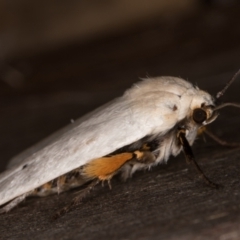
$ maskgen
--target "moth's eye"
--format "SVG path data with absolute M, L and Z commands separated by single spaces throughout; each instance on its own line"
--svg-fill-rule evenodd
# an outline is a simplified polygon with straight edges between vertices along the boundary
M 207 118 L 207 114 L 206 111 L 200 108 L 198 108 L 194 110 L 193 113 L 193 119 L 196 123 L 200 124 L 204 122 Z

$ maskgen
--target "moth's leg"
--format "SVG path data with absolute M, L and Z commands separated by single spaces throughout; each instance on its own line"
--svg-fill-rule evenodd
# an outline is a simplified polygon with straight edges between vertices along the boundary
M 108 182 L 108 186 L 110 190 L 112 189 L 111 180 L 112 179 L 108 179 L 107 182 Z
M 142 152 L 142 150 L 138 150 L 134 152 L 135 156 L 137 161 L 144 164 L 150 164 L 156 161 L 156 156 L 150 151 L 143 150 Z
M 218 187 L 218 185 L 210 181 L 203 172 L 199 166 L 196 161 L 190 145 L 189 144 L 187 139 L 185 135 L 185 130 L 181 129 L 178 133 L 178 138 L 180 142 L 181 146 L 182 144 L 183 151 L 185 155 L 187 163 L 192 163 L 195 167 L 198 172 L 200 177 L 210 186 L 216 188 Z
M 6 205 L 4 207 L 0 208 L 0 214 L 9 212 L 12 209 L 18 205 L 25 200 L 25 198 L 32 194 L 32 191 L 21 195 L 18 197 L 14 199 Z
M 220 145 L 227 147 L 240 147 L 240 143 L 233 143 L 225 141 L 221 139 L 211 132 L 205 128 L 203 131 L 207 135 L 215 141 Z
M 54 214 L 53 218 L 56 219 L 70 211 L 73 208 L 80 204 L 85 197 L 86 199 L 86 196 L 90 194 L 90 193 L 94 188 L 98 183 L 99 185 L 100 180 L 98 179 L 94 180 L 93 180 L 79 195 L 74 198 L 70 204 L 60 210 L 55 214 Z
M 154 154 L 150 151 L 141 149 L 142 150 L 137 150 L 133 152 L 133 156 L 131 160 L 121 168 L 121 178 L 124 182 L 125 181 L 133 175 L 133 173 L 137 171 L 138 170 L 149 169 L 152 164 L 156 161 L 157 157 L 158 156 Z

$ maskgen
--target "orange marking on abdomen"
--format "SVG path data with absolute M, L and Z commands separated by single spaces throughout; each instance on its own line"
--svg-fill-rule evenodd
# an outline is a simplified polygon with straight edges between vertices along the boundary
M 132 153 L 123 153 L 112 156 L 99 158 L 94 160 L 93 160 L 85 166 L 84 171 L 88 178 L 98 178 L 101 180 L 106 180 L 111 179 L 111 178 L 120 168 L 125 163 L 129 160 L 132 159 L 133 155 Z

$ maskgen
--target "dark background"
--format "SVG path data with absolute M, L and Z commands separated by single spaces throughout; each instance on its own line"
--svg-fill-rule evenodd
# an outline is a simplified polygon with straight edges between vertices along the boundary
M 51 3 L 44 1 L 38 4 L 26 1 L 1 1 L 0 38 L 0 156 L 0 170 L 4 170 L 9 159 L 60 128 L 98 106 L 122 94 L 124 90 L 143 77 L 167 75 L 182 77 L 196 84 L 201 88 L 215 95 L 240 67 L 240 19 L 239 15 L 240 5 L 237 1 L 181 1 L 170 0 L 168 4 L 163 1 L 101 1 L 79 1 Z M 211 189 L 198 179 L 194 170 L 186 166 L 183 154 L 176 159 L 171 158 L 167 165 L 157 167 L 150 172 L 138 173 L 126 184 L 116 179 L 112 182 L 113 190 L 100 187 L 77 209 L 56 221 L 51 220 L 51 214 L 73 198 L 74 192 L 38 199 L 29 199 L 11 212 L 0 216 L 0 239 L 27 239 L 33 237 L 37 239 L 192 239 L 219 239 L 224 240 L 240 238 L 240 206 L 239 179 L 240 175 L 239 150 L 223 148 L 207 138 L 200 138 L 194 146 L 194 152 L 205 173 L 214 181 L 224 186 L 220 190 Z M 226 140 L 240 142 L 239 131 L 240 112 L 235 109 L 221 111 L 221 117 L 210 127 L 215 133 Z M 240 79 L 227 92 L 222 100 L 239 102 Z

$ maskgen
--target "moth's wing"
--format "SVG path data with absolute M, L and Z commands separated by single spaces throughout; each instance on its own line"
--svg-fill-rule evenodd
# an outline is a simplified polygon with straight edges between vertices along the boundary
M 34 145 L 28 148 L 19 154 L 15 156 L 11 159 L 10 160 L 7 166 L 7 169 L 10 169 L 20 163 L 23 164 L 29 156 L 33 155 L 33 154 L 47 146 L 50 145 L 58 139 L 62 137 L 62 135 L 78 126 L 85 121 L 89 119 L 96 113 L 106 108 L 114 102 L 116 100 L 113 100 L 101 106 L 94 110 L 79 118 L 70 124 L 55 132 L 49 136 L 40 141 Z
M 185 117 L 189 107 L 182 104 L 190 101 L 173 93 L 157 91 L 156 92 L 144 93 L 144 95 L 135 99 L 132 95 L 126 94 L 122 97 L 117 99 L 106 106 L 96 111 L 88 117 L 87 117 L 72 129 L 59 136 L 50 144 L 29 156 L 22 162 L 0 175 L 0 205 L 5 203 L 20 195 L 32 190 L 37 187 L 57 177 L 85 164 L 93 159 L 106 155 L 124 146 L 132 143 L 148 135 L 159 133 L 164 133 L 171 129 L 177 122 Z

